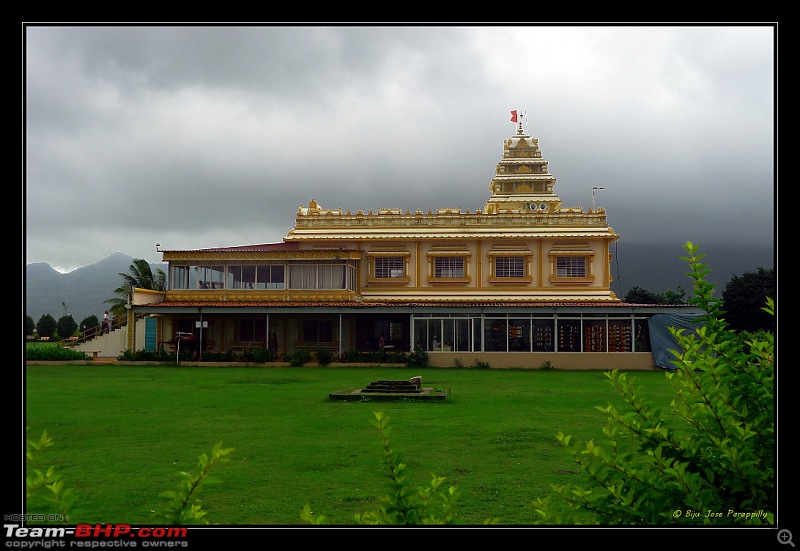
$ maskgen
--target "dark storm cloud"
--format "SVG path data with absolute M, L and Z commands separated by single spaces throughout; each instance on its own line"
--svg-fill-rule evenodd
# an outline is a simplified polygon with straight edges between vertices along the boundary
M 116 251 L 158 262 L 155 241 L 167 248 L 191 248 L 279 241 L 291 229 L 298 206 L 315 199 L 325 207 L 356 211 L 388 207 L 412 210 L 443 207 L 482 208 L 505 139 L 515 132 L 508 110 L 526 108 L 529 115 L 528 132 L 538 139 L 564 205 L 590 207 L 592 186 L 606 187 L 596 198 L 623 242 L 662 243 L 736 241 L 772 248 L 775 220 L 773 28 L 769 26 L 669 27 L 542 27 L 107 26 L 32 26 L 25 32 L 26 152 L 26 260 L 67 268 L 93 263 Z

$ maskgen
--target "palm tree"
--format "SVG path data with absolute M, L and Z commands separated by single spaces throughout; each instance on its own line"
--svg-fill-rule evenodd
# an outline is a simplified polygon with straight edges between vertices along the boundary
M 125 316 L 128 299 L 128 288 L 140 288 L 161 291 L 166 291 L 166 275 L 164 271 L 157 268 L 154 275 L 150 264 L 144 259 L 134 259 L 129 268 L 129 273 L 120 272 L 119 274 L 123 279 L 123 284 L 113 291 L 119 296 L 105 300 L 104 303 L 109 304 L 111 313 L 116 317 Z

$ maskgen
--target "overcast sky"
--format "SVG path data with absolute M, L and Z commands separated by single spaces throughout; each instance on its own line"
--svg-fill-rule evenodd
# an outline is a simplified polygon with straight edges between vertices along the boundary
M 504 141 L 517 131 L 509 110 L 527 109 L 529 134 L 537 137 L 564 206 L 592 207 L 592 188 L 596 186 L 595 204 L 606 208 L 610 226 L 621 235 L 619 243 L 648 243 L 680 246 L 688 240 L 706 246 L 724 242 L 775 247 L 775 30 L 773 26 L 241 26 L 24 26 L 25 102 L 25 264 L 44 261 L 62 272 L 96 262 L 117 251 L 153 262 L 162 262 L 155 243 L 168 250 L 278 242 L 292 229 L 298 207 L 314 199 L 323 207 L 347 210 L 483 208 Z

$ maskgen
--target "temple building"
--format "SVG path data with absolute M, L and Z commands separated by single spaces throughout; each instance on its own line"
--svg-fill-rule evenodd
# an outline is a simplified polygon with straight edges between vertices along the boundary
M 491 367 L 538 367 L 545 365 L 567 369 L 653 369 L 648 320 L 661 312 L 696 313 L 696 308 L 625 304 L 611 290 L 612 244 L 620 237 L 608 224 L 605 209 L 564 206 L 536 137 L 529 135 L 520 118 L 514 135 L 505 140 L 484 207 L 473 211 L 452 207 L 411 211 L 398 208 L 379 208 L 367 212 L 325 208 L 312 199 L 297 209 L 295 223 L 282 242 L 217 248 L 161 251 L 168 268 L 168 291 L 131 289 L 126 349 L 153 349 L 186 334 L 199 339 L 199 352 L 240 352 L 253 347 L 272 347 L 281 356 L 303 347 L 313 352 L 323 347 L 341 359 L 350 351 L 376 350 L 382 341 L 388 351 L 409 353 L 419 347 L 428 352 L 430 365 L 444 367 L 484 362 Z

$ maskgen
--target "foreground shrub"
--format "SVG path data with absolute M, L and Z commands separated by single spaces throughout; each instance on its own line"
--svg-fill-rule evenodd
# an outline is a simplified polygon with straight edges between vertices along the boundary
M 312 358 L 312 356 L 309 350 L 303 347 L 299 347 L 294 350 L 295 351 L 286 355 L 286 360 L 294 367 L 300 367 L 310 362 Z
M 25 361 L 70 361 L 77 360 L 81 361 L 90 359 L 90 356 L 82 352 L 69 348 L 56 345 L 48 345 L 40 346 L 36 346 L 26 347 L 25 352 Z
M 162 347 L 162 349 L 151 351 L 143 349 L 132 351 L 129 348 L 116 358 L 121 361 L 148 361 L 164 363 L 176 362 L 176 354 L 166 352 Z M 192 353 L 187 351 L 188 352 L 181 352 L 180 357 L 181 360 L 188 360 L 192 358 Z
M 66 522 L 69 509 L 76 499 L 74 492 L 71 488 L 65 488 L 61 474 L 57 472 L 55 466 L 51 466 L 43 470 L 38 466 L 38 459 L 42 452 L 53 445 L 52 439 L 45 430 L 37 441 L 26 438 L 26 499 L 30 500 L 35 496 L 40 495 L 47 501 L 53 504 L 61 516 L 62 521 Z
M 321 347 L 317 349 L 316 355 L 317 361 L 319 365 L 328 365 L 332 362 L 333 358 L 333 354 L 330 350 L 326 348 Z
M 163 492 L 161 496 L 169 499 L 168 503 L 159 514 L 166 524 L 176 525 L 195 524 L 209 524 L 207 517 L 207 512 L 203 509 L 201 501 L 196 497 L 196 493 L 202 484 L 208 480 L 212 467 L 229 460 L 228 455 L 234 450 L 230 448 L 223 449 L 220 442 L 213 447 L 211 455 L 201 454 L 195 468 L 192 472 L 180 472 L 181 480 L 177 490 Z
M 427 352 L 422 347 L 418 345 L 405 359 L 405 365 L 408 367 L 427 367 L 429 364 L 429 356 Z
M 391 431 L 388 417 L 382 412 L 373 412 L 375 417 L 373 425 L 377 427 L 380 433 L 384 457 L 383 461 L 388 471 L 388 494 L 380 498 L 380 505 L 371 511 L 354 515 L 355 523 L 361 525 L 445 525 L 460 524 L 452 510 L 458 498 L 456 486 L 443 487 L 445 479 L 434 474 L 428 487 L 412 487 L 403 474 L 406 466 L 402 461 L 402 454 L 393 450 L 389 438 Z M 301 518 L 310 524 L 317 525 L 327 524 L 324 515 L 315 516 L 307 502 L 300 514 Z M 495 521 L 491 518 L 487 523 Z
M 229 460 L 228 456 L 234 449 L 222 447 L 221 441 L 213 447 L 211 455 L 201 454 L 193 472 L 180 472 L 181 482 L 176 490 L 164 492 L 160 496 L 168 498 L 168 503 L 156 513 L 168 524 L 174 525 L 191 524 L 208 524 L 207 514 L 197 496 L 200 487 L 209 480 L 210 472 L 213 467 Z M 47 501 L 54 504 L 65 524 L 69 518 L 68 509 L 76 501 L 77 497 L 73 489 L 65 487 L 61 476 L 52 465 L 43 471 L 38 467 L 38 456 L 45 450 L 53 445 L 52 439 L 45 430 L 38 440 L 26 439 L 26 498 L 30 503 L 30 499 L 40 495 Z
M 581 447 L 572 444 L 571 437 L 559 432 L 558 439 L 570 450 L 576 462 L 594 483 L 588 488 L 557 486 L 553 491 L 568 504 L 567 512 L 554 512 L 552 496 L 533 502 L 542 524 L 578 524 L 578 517 L 586 523 L 609 525 L 770 525 L 775 523 L 776 495 L 775 481 L 776 449 L 774 417 L 774 337 L 770 332 L 743 339 L 728 328 L 718 301 L 712 297 L 714 286 L 704 280 L 709 271 L 691 241 L 685 246 L 694 284 L 694 297 L 689 301 L 703 310 L 699 326 L 692 334 L 670 328 L 681 349 L 673 352 L 676 370 L 667 374 L 677 395 L 672 403 L 672 416 L 666 418 L 643 397 L 625 374 L 613 372 L 606 374 L 630 409 L 621 413 L 615 406 L 597 407 L 607 416 L 606 445 L 589 441 Z M 764 311 L 774 316 L 774 302 L 767 297 Z

